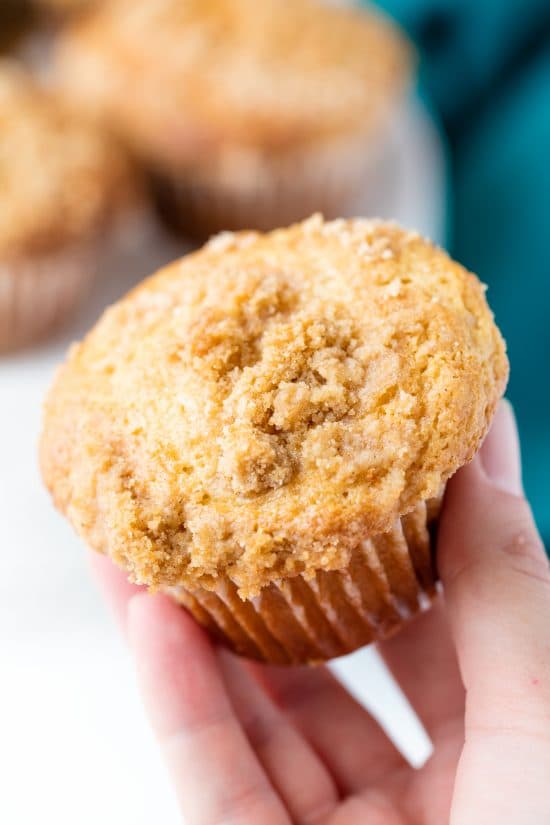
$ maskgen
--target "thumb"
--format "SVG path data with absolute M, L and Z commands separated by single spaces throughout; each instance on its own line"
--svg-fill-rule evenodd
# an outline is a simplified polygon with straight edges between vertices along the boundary
M 550 757 L 550 579 L 549 566 L 528 505 L 522 494 L 518 440 L 512 408 L 505 402 L 499 408 L 490 433 L 476 459 L 449 482 L 438 538 L 438 562 L 461 672 L 466 690 L 465 744 L 457 769 L 450 822 L 454 825 L 474 822 L 495 825 L 505 822 L 520 822 L 529 825 L 550 821 L 550 799 L 547 792 Z
M 519 443 L 513 411 L 508 402 L 501 402 L 490 432 L 479 454 L 470 465 L 462 469 L 449 484 L 438 539 L 438 562 L 463 679 L 470 699 L 475 699 L 475 707 L 486 721 L 505 713 L 508 723 L 511 710 L 520 719 L 534 713 L 542 702 L 546 712 L 550 711 L 550 572 L 543 546 L 536 529 L 529 506 L 522 493 Z

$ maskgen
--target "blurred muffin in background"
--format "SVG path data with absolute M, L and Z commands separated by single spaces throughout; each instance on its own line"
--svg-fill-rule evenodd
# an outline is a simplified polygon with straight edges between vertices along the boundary
M 39 87 L 29 75 L 9 61 L 0 62 L 0 180 L 1 184 L 0 215 L 0 352 L 23 346 L 45 334 L 66 318 L 79 302 L 95 272 L 99 251 L 111 222 L 135 199 L 137 190 L 131 169 L 123 152 L 95 126 L 86 123 L 53 94 Z
M 295 0 L 291 3 L 267 0 L 114 0 L 81 17 L 62 37 L 57 59 L 60 80 L 76 99 L 105 120 L 131 146 L 150 171 L 162 210 L 173 226 L 201 237 L 223 228 L 268 228 L 302 218 L 317 208 L 329 216 L 345 212 L 365 185 L 391 116 L 403 98 L 413 61 L 409 45 L 391 23 L 374 13 L 328 6 L 314 0 Z

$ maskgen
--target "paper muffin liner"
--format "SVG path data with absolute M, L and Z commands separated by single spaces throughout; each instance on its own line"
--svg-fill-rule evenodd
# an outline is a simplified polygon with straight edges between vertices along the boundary
M 95 256 L 92 244 L 81 244 L 39 256 L 21 256 L 11 260 L 0 262 L 0 353 L 22 348 L 46 336 L 68 318 L 84 297 L 95 272 Z
M 382 192 L 384 179 L 387 175 L 388 128 L 384 135 L 355 137 L 331 142 L 309 152 L 291 153 L 276 161 L 263 160 L 255 169 L 253 163 L 240 174 L 224 174 L 222 170 L 168 174 L 157 173 L 152 176 L 153 193 L 160 215 L 171 229 L 201 241 L 220 231 L 252 229 L 266 231 L 302 220 L 315 212 L 321 212 L 327 219 L 341 217 L 351 212 L 360 195 L 371 192 Z M 376 203 L 377 197 L 370 197 L 368 202 Z
M 252 600 L 241 600 L 234 582 L 221 579 L 213 591 L 201 588 L 190 591 L 182 587 L 168 587 L 167 592 L 181 604 L 218 640 L 242 656 L 277 665 L 313 664 L 347 654 L 363 646 L 390 636 L 407 621 L 429 605 L 435 592 L 436 576 L 433 562 L 431 528 L 439 507 L 431 501 L 419 504 L 414 511 L 397 521 L 392 530 L 365 541 L 354 551 L 347 568 L 328 572 L 319 570 L 313 579 L 296 576 L 267 586 Z

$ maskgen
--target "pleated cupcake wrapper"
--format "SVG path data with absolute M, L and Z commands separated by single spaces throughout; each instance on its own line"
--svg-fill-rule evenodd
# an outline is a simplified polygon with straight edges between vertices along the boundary
M 326 218 L 342 217 L 352 211 L 359 195 L 369 190 L 380 193 L 387 157 L 388 142 L 380 136 L 376 138 L 364 137 L 341 141 L 317 151 L 313 150 L 307 156 L 302 153 L 291 156 L 282 163 L 264 166 L 254 174 L 248 173 L 239 180 L 231 180 L 215 174 L 196 176 L 192 174 L 154 175 L 153 188 L 159 210 L 168 225 L 178 231 L 201 240 L 222 230 L 258 229 L 266 231 L 304 219 L 316 212 L 322 212 Z M 371 196 L 368 200 L 377 203 L 377 196 Z
M 311 580 L 299 575 L 265 587 L 256 598 L 242 601 L 233 582 L 222 579 L 213 591 L 200 588 L 190 591 L 180 587 L 171 587 L 167 591 L 218 639 L 240 655 L 274 664 L 300 664 L 320 662 L 349 653 L 374 641 L 386 638 L 429 604 L 435 592 L 436 579 L 433 564 L 429 522 L 435 511 L 431 502 L 421 504 L 410 514 L 397 521 L 392 530 L 365 541 L 354 551 L 346 569 L 332 571 L 318 571 Z
M 21 348 L 43 337 L 56 328 L 70 315 L 85 295 L 95 270 L 91 245 L 82 244 L 38 257 L 23 257 L 0 263 L 0 353 Z

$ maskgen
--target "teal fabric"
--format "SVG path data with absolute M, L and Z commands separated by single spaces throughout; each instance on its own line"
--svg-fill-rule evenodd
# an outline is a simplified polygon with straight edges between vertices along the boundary
M 539 36 L 543 27 L 548 25 L 550 17 L 550 5 L 548 0 L 377 0 L 377 4 L 401 23 L 418 45 L 423 59 L 427 84 L 436 104 L 445 117 L 457 114 L 477 95 L 487 89 L 489 85 L 498 80 L 507 66 L 529 42 Z
M 451 252 L 490 286 L 488 296 L 508 343 L 512 372 L 508 393 L 518 414 L 523 450 L 525 485 L 545 541 L 550 546 L 550 107 L 550 0 L 380 0 L 379 4 L 395 17 L 415 40 L 421 56 L 421 81 L 444 127 L 451 152 Z
M 550 53 L 550 48 L 531 62 L 480 114 L 456 148 L 455 203 L 455 252 L 464 263 L 479 273 L 490 286 L 489 299 L 508 342 L 512 370 L 508 394 L 516 410 L 521 430 L 526 488 L 546 543 L 550 549 Z

